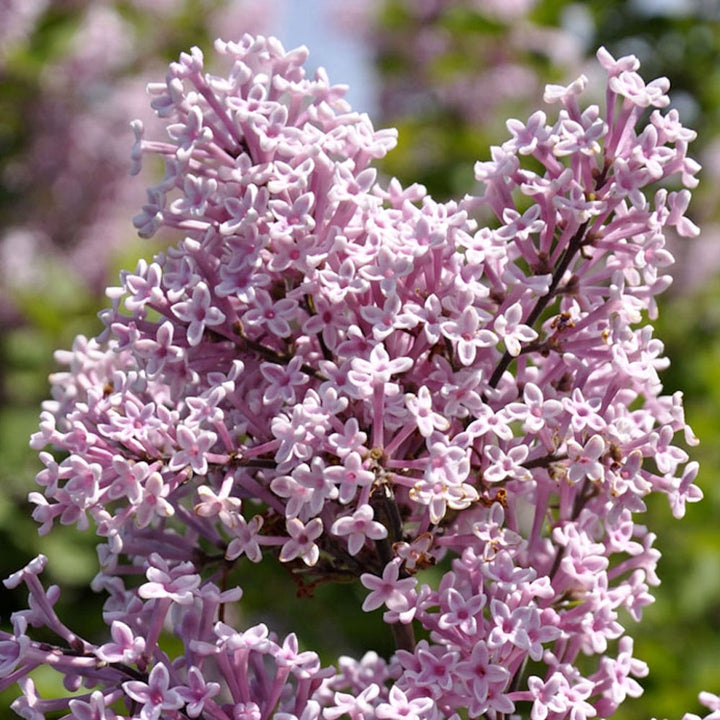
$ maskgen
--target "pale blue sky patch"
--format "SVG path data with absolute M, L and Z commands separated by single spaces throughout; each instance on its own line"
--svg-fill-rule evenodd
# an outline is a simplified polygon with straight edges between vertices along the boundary
M 276 32 L 287 50 L 303 44 L 309 48 L 310 54 L 307 66 L 310 73 L 320 66 L 325 68 L 332 83 L 350 85 L 347 97 L 355 110 L 372 115 L 376 108 L 376 84 L 373 67 L 371 49 L 364 41 L 364 33 L 359 33 L 354 36 L 350 34 L 351 21 L 343 22 L 342 13 L 352 13 L 352 3 L 345 0 L 274 0 L 281 8 L 281 23 Z

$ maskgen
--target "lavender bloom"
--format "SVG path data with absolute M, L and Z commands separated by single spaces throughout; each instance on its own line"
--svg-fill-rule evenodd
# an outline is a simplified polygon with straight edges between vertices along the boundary
M 600 58 L 609 71 L 607 108 L 579 111 L 583 81 L 547 95 L 562 106 L 555 120 L 536 112 L 526 126 L 511 121 L 512 138 L 476 167 L 481 193 L 441 205 L 421 190 L 377 183 L 370 163 L 393 147 L 395 131 L 376 131 L 366 116 L 354 114 L 323 72 L 305 75 L 305 48 L 286 52 L 275 39 L 249 36 L 215 45 L 230 67 L 226 77 L 208 73 L 197 47 L 170 66 L 165 82 L 150 85 L 154 109 L 169 124 L 167 141 L 140 140 L 136 155 L 161 154 L 167 170 L 135 224 L 146 235 L 163 226 L 182 230 L 185 239 L 111 288 L 103 335 L 59 356 L 69 369 L 57 375 L 33 447 L 58 447 L 58 457 L 43 451 L 35 515 L 47 531 L 56 523 L 97 528 L 102 566 L 94 585 L 108 592 L 105 615 L 113 640 L 98 647 L 74 635 L 56 616 L 34 566 L 10 579 L 29 588 L 30 610 L 13 616 L 13 633 L 0 633 L 1 689 L 18 681 L 24 694 L 15 707 L 28 718 L 70 708 L 67 699 L 39 699 L 26 674 L 43 663 L 94 690 L 73 702 L 79 714 L 112 718 L 111 704 L 124 704 L 126 717 L 272 718 L 455 718 L 463 714 L 499 718 L 527 702 L 532 719 L 609 716 L 626 696 L 637 696 L 647 666 L 635 657 L 621 621 L 623 608 L 638 619 L 657 582 L 654 534 L 633 519 L 651 492 L 665 493 L 676 516 L 701 495 L 693 483 L 696 467 L 672 441 L 679 431 L 692 441 L 679 395 L 664 396 L 656 372 L 665 362 L 644 316 L 655 312 L 654 297 L 669 284 L 662 229 L 671 221 L 681 223 L 687 202 L 663 191 L 647 196 L 647 183 L 677 175 L 692 187 L 696 165 L 686 157 L 687 145 L 644 132 L 641 121 L 647 106 L 665 107 L 665 82 L 643 83 L 631 58 Z M 299 652 L 294 633 L 282 640 L 264 625 L 234 627 L 224 606 L 239 601 L 246 562 L 276 561 L 311 581 L 353 577 L 369 591 L 361 610 L 382 609 L 398 650 L 387 662 L 373 656 L 324 668 L 314 651 Z M 62 641 L 55 646 L 31 639 L 27 626 L 47 625 Z M 439 560 L 445 565 L 437 586 L 422 571 Z M 489 226 L 478 227 L 477 210 L 495 215 Z M 177 637 L 167 645 L 162 628 Z

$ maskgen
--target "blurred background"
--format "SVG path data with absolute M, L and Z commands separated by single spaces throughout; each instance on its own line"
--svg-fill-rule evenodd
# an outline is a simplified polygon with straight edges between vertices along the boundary
M 116 284 L 118 272 L 178 238 L 138 241 L 131 224 L 156 169 L 148 166 L 140 177 L 130 178 L 131 119 L 143 118 L 150 137 L 156 136 L 144 85 L 164 78 L 166 64 L 195 44 L 210 54 L 214 37 L 233 39 L 248 31 L 277 35 L 288 48 L 305 43 L 311 50 L 309 69 L 323 65 L 334 83 L 347 83 L 353 108 L 370 113 L 376 126 L 399 127 L 400 146 L 384 160 L 381 171 L 406 183 L 421 182 L 440 200 L 472 189 L 474 161 L 489 158 L 489 146 L 507 139 L 506 118 L 526 119 L 540 105 L 545 82 L 568 82 L 583 72 L 596 79 L 599 102 L 603 85 L 593 53 L 602 44 L 614 55 L 637 54 L 646 80 L 665 75 L 672 81 L 671 98 L 685 125 L 699 132 L 691 153 L 704 167 L 689 215 L 704 231 L 699 239 L 672 242 L 677 261 L 674 285 L 662 301 L 657 331 L 673 364 L 663 377 L 667 392 L 684 390 L 687 418 L 702 442 L 691 454 L 702 464 L 699 481 L 706 500 L 690 507 L 683 521 L 673 520 L 664 498 L 650 504 L 647 523 L 657 533 L 662 584 L 640 625 L 624 622 L 636 639 L 635 653 L 651 666 L 643 697 L 625 703 L 616 718 L 680 718 L 685 711 L 702 712 L 696 694 L 702 689 L 720 693 L 720 213 L 716 199 L 720 176 L 720 2 L 714 0 L 227 0 L 0 0 L 0 548 L 0 576 L 7 576 L 41 551 L 50 557 L 47 579 L 63 587 L 60 612 L 80 634 L 90 637 L 99 630 L 101 601 L 87 587 L 97 568 L 93 535 L 57 527 L 48 538 L 39 538 L 26 498 L 39 463 L 28 446 L 53 369 L 53 349 L 70 347 L 75 334 L 95 335 L 101 328 L 95 314 L 105 305 L 104 287 Z M 281 634 L 297 630 L 308 647 L 321 648 L 328 662 L 341 653 L 392 652 L 378 613 L 358 618 L 357 588 L 319 587 L 315 599 L 299 598 L 290 579 L 266 569 L 262 564 L 245 588 L 250 610 L 271 620 Z M 25 606 L 25 598 L 1 589 L 0 623 L 5 627 L 13 610 Z M 36 679 L 41 695 L 61 692 L 51 670 Z M 15 693 L 0 694 L 0 718 L 15 717 L 8 707 Z M 305 618 L 299 631 L 292 618 Z

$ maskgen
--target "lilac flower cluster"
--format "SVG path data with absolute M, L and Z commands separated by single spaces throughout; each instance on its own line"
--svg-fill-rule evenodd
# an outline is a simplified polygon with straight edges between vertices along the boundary
M 378 182 L 372 164 L 395 145 L 395 131 L 376 131 L 366 116 L 353 113 L 322 70 L 306 77 L 304 48 L 288 52 L 274 39 L 247 36 L 215 47 L 231 64 L 227 76 L 208 75 L 197 47 L 171 65 L 165 82 L 149 85 L 153 108 L 167 123 L 168 140 L 146 140 L 138 123 L 133 156 L 161 155 L 166 169 L 134 223 L 143 237 L 169 226 L 186 234 L 177 246 L 123 274 L 104 318 L 106 332 L 57 356 L 68 368 L 52 377 L 53 393 L 32 442 L 44 464 L 31 500 L 43 533 L 58 523 L 97 530 L 101 568 L 93 587 L 108 594 L 104 615 L 110 638 L 99 646 L 73 633 L 52 610 L 59 591 L 40 585 L 41 557 L 5 582 L 30 591 L 30 609 L 13 615 L 13 631 L 0 634 L 0 689 L 19 681 L 23 694 L 12 707 L 29 720 L 60 710 L 82 719 L 203 717 L 209 720 L 428 719 L 528 714 L 531 719 L 608 717 L 627 696 L 637 696 L 648 666 L 636 657 L 623 623 L 640 618 L 657 582 L 655 534 L 634 520 L 651 492 L 665 493 L 676 516 L 702 495 L 693 483 L 698 467 L 676 443 L 676 432 L 693 442 L 679 394 L 664 397 L 658 373 L 667 363 L 646 319 L 655 313 L 655 296 L 670 284 L 664 227 L 692 236 L 698 230 L 685 215 L 698 166 L 685 153 L 693 135 L 667 107 L 667 80 L 642 81 L 636 58 L 597 54 L 608 75 L 606 108 L 580 106 L 585 77 L 566 87 L 548 86 L 545 100 L 560 107 L 553 120 L 539 110 L 526 122 L 508 121 L 511 137 L 474 169 L 482 190 L 457 202 L 437 203 L 420 187 Z M 358 580 L 367 591 L 362 610 L 382 609 L 398 650 L 389 660 L 372 653 L 325 668 L 314 651 L 301 651 L 295 633 L 281 639 L 264 625 L 237 622 L 238 570 L 263 561 L 283 563 L 309 582 L 338 577 Z M 43 664 L 63 673 L 74 698 L 39 698 L 28 673 Z M 678 176 L 686 189 L 645 194 L 648 185 Z M 57 645 L 31 639 L 28 629 L 43 625 L 58 637 Z M 704 700 L 718 718 L 720 700 L 707 694 Z

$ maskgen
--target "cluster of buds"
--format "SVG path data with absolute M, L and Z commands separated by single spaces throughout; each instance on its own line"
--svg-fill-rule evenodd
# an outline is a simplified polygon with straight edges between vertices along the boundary
M 167 123 L 167 140 L 146 140 L 138 123 L 133 156 L 160 155 L 166 170 L 134 223 L 143 237 L 169 226 L 185 235 L 178 245 L 121 275 L 99 339 L 78 338 L 72 350 L 57 355 L 68 371 L 57 373 L 33 443 L 45 465 L 31 498 L 43 534 L 57 523 L 96 528 L 101 569 L 92 586 L 106 593 L 107 642 L 97 644 L 78 636 L 54 613 L 57 588 L 43 589 L 40 557 L 5 583 L 30 589 L 30 609 L 13 614 L 13 631 L 0 633 L 0 689 L 18 681 L 24 693 L 12 707 L 29 720 L 60 710 L 82 719 L 329 720 L 434 720 L 524 713 L 535 719 L 608 717 L 627 696 L 638 696 L 647 665 L 635 657 L 622 620 L 639 619 L 657 582 L 655 534 L 634 520 L 651 492 L 664 493 L 677 517 L 702 494 L 693 483 L 698 467 L 675 442 L 677 432 L 693 443 L 679 394 L 662 396 L 663 347 L 644 321 L 656 312 L 655 296 L 669 285 L 665 227 L 690 237 L 698 230 L 685 215 L 698 166 L 685 152 L 694 135 L 668 110 L 667 80 L 642 81 L 636 58 L 597 54 L 608 75 L 606 108 L 578 103 L 587 80 L 547 88 L 545 100 L 559 108 L 553 120 L 539 110 L 527 122 L 507 121 L 511 137 L 475 166 L 479 193 L 439 204 L 422 187 L 378 182 L 371 163 L 394 147 L 395 131 L 375 131 L 368 117 L 353 112 L 322 71 L 305 76 L 305 49 L 287 52 L 273 39 L 247 36 L 215 46 L 231 67 L 226 77 L 209 74 L 197 48 L 171 65 L 165 83 L 149 85 L 153 108 Z M 253 563 L 284 563 L 307 582 L 353 578 L 367 590 L 362 612 L 380 608 L 397 647 L 390 659 L 372 653 L 328 667 L 292 633 L 282 639 L 265 626 L 230 622 Z M 72 698 L 39 698 L 28 673 L 41 664 L 65 674 Z M 676 177 L 685 188 L 647 195 L 645 187 Z M 31 639 L 37 625 L 56 633 L 56 645 Z

